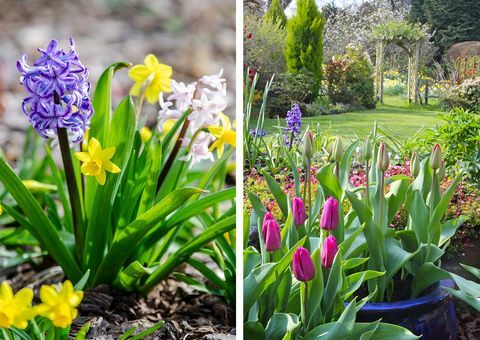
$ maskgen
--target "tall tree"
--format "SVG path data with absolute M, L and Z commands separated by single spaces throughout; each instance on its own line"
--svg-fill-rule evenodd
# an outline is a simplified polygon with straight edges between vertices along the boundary
M 318 10 L 315 0 L 297 0 L 297 9 L 296 13 L 287 23 L 287 34 L 285 51 L 285 55 L 288 71 L 295 73 L 299 72 L 301 69 L 305 69 L 313 73 L 315 80 L 320 81 L 322 77 L 323 41 L 323 31 L 325 20 L 323 16 Z
M 285 14 L 281 4 L 280 5 L 280 0 L 273 0 L 268 9 L 265 15 L 265 19 L 270 20 L 275 24 L 279 23 L 284 28 L 287 22 L 287 18 Z
M 480 40 L 480 4 L 478 0 L 413 0 L 410 15 L 412 20 L 428 23 L 434 33 L 433 38 L 434 42 L 439 47 L 440 52 L 444 52 L 453 44 L 459 42 L 473 40 Z

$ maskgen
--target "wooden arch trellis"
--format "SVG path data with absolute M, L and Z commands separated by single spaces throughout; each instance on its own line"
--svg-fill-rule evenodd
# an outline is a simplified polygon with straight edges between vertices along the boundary
M 395 21 L 387 22 L 378 26 L 374 29 L 372 34 L 373 38 L 376 43 L 375 82 L 375 87 L 376 97 L 378 101 L 383 102 L 383 67 L 385 48 L 391 44 L 395 44 L 402 48 L 407 53 L 408 59 L 408 63 L 407 94 L 409 102 L 418 103 L 420 94 L 418 78 L 419 62 L 421 50 L 426 35 L 420 26 L 412 25 L 404 21 L 396 20 Z

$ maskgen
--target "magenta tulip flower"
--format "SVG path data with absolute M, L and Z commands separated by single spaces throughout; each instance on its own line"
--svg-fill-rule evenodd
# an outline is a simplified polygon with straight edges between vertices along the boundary
M 325 239 L 322 249 L 321 254 L 321 256 L 322 266 L 326 268 L 331 268 L 333 262 L 336 255 L 338 251 L 338 248 L 337 243 L 335 238 L 333 235 L 329 236 Z
M 293 272 L 297 280 L 304 282 L 310 281 L 314 278 L 315 274 L 315 268 L 312 260 L 308 250 L 302 247 L 298 247 L 293 256 L 293 263 L 292 261 Z
M 263 225 L 262 230 L 267 252 L 276 251 L 280 249 L 281 241 L 281 236 L 280 229 L 279 225 L 275 219 L 268 219 Z
M 321 228 L 327 230 L 333 230 L 337 228 L 338 224 L 338 201 L 331 196 L 325 202 L 321 218 L 320 225 Z
M 303 225 L 305 222 L 307 217 L 304 204 L 301 198 L 298 197 L 294 197 L 293 200 L 292 204 L 293 216 L 294 222 L 297 227 Z

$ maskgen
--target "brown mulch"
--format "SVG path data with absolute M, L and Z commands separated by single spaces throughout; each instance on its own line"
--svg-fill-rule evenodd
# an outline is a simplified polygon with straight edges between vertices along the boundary
M 166 324 L 145 339 L 235 339 L 235 310 L 220 297 L 200 292 L 191 288 L 185 284 L 172 279 L 167 279 L 158 286 L 146 297 L 134 293 L 126 294 L 112 289 L 105 285 L 85 291 L 84 299 L 79 307 L 79 315 L 72 325 L 71 331 L 72 339 L 86 322 L 92 323 L 86 339 L 117 339 L 133 327 L 137 327 L 135 334 L 148 328 L 163 320 Z M 17 267 L 14 271 L 7 272 L 0 272 L 0 281 L 7 278 L 15 290 L 28 285 L 36 291 L 36 296 L 41 285 L 55 283 L 64 280 L 63 273 L 59 267 L 36 268 L 29 264 L 24 264 Z
M 461 301 L 457 300 L 455 302 L 457 312 L 457 316 L 459 320 L 458 329 L 457 336 L 458 334 L 458 340 L 463 340 L 480 339 L 480 313 L 468 305 Z

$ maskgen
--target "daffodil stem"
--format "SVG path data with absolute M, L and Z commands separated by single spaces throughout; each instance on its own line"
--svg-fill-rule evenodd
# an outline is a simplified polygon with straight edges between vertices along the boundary
M 69 194 L 73 220 L 73 226 L 76 242 L 77 253 L 81 259 L 80 255 L 83 251 L 84 243 L 84 238 L 83 221 L 81 207 L 80 196 L 75 175 L 67 132 L 65 128 L 59 128 L 57 132 L 58 132 L 59 143 L 63 161 L 67 184 Z
M 184 123 L 178 136 L 174 146 L 161 172 L 157 182 L 157 187 L 156 191 L 158 195 L 158 193 L 172 166 L 177 156 L 181 146 L 182 142 L 182 140 L 185 136 L 187 129 L 188 129 L 189 121 L 187 118 Z

